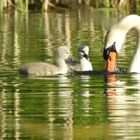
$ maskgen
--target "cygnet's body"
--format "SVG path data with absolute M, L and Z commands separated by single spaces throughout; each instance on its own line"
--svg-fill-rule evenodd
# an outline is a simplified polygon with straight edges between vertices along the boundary
M 93 70 L 92 65 L 89 59 L 89 55 L 88 57 L 89 53 L 89 47 L 84 45 L 81 45 L 78 50 L 79 57 L 80 63 L 80 70 L 83 71 L 89 71 Z
M 89 47 L 85 45 L 81 45 L 78 49 L 78 52 L 79 62 L 73 62 L 71 59 L 71 62 L 68 62 L 69 68 L 70 70 L 77 71 L 92 71 L 93 70 L 92 65 L 90 61 L 88 56 L 89 54 Z
M 62 46 L 58 48 L 57 47 L 56 56 L 56 65 L 48 63 L 42 62 L 35 62 L 23 65 L 20 69 L 20 73 L 23 75 L 29 75 L 44 76 L 53 75 L 62 74 L 66 74 L 68 72 L 68 68 L 66 63 L 65 60 L 69 58 L 70 54 L 70 50 L 66 46 Z

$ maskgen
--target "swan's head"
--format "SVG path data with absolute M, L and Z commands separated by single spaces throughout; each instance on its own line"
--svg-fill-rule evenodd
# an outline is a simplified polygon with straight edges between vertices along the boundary
M 58 46 L 56 53 L 58 58 L 64 59 L 65 60 L 69 58 L 70 58 L 70 49 L 68 47 L 64 46 L 60 46 L 59 48 Z
M 123 43 L 125 39 L 126 33 L 126 29 L 125 27 L 121 25 L 116 24 L 114 25 L 113 25 L 106 35 L 105 40 L 105 45 L 103 53 L 103 56 L 106 62 L 106 71 L 113 72 L 115 69 L 116 60 L 117 54 L 121 49 L 123 45 Z
M 80 47 L 78 49 L 78 54 L 80 58 L 86 57 L 84 58 L 88 59 L 89 51 L 89 47 L 86 45 L 80 45 Z

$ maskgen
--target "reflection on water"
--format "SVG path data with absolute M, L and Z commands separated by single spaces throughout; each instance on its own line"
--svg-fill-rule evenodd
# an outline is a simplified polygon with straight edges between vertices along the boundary
M 128 84 L 123 82 L 123 81 L 119 81 L 119 84 L 117 83 L 117 79 L 116 75 L 109 75 L 108 78 L 107 84 L 108 86 L 106 92 L 106 93 L 108 96 L 107 103 L 108 101 L 108 118 L 110 122 L 111 131 L 110 134 L 114 139 L 139 139 L 140 137 L 139 133 L 140 127 L 139 123 L 140 119 L 140 115 L 139 106 L 140 99 L 139 92 L 135 92 L 135 90 L 138 91 L 139 91 L 138 85 L 140 86 L 139 84 L 140 80 L 138 77 L 138 75 L 132 75 L 133 78 L 136 78 L 135 80 L 136 84 L 129 86 L 126 85 Z M 129 89 L 134 89 L 134 91 L 132 90 L 131 93 L 127 92 L 127 90 L 131 90 Z M 135 79 L 131 79 L 133 80 Z M 120 83 L 121 82 L 121 85 Z
M 56 135 L 56 130 L 61 128 L 62 126 L 65 135 L 64 138 L 65 139 L 70 138 L 68 139 L 73 139 L 73 131 L 72 127 L 73 123 L 73 111 L 72 98 L 71 91 L 70 82 L 68 78 L 63 76 L 59 76 L 58 79 L 58 87 L 62 87 L 59 89 L 58 90 L 57 95 L 54 96 L 53 94 L 49 93 L 48 104 L 48 118 L 49 126 L 50 134 L 49 132 L 50 137 L 48 138 L 53 139 L 54 137 L 54 135 Z M 63 125 L 59 127 L 62 121 L 63 122 Z M 61 135 L 59 136 L 56 137 L 61 139 Z M 53 124 L 57 124 L 58 122 L 58 126 Z M 59 133 L 57 134 L 58 136 L 59 134 Z M 55 102 L 58 101 L 60 102 Z
M 27 89 L 19 89 L 19 85 L 13 84 L 13 85 L 15 89 L 14 93 L 10 93 L 13 95 L 7 95 L 9 94 L 4 87 L 2 91 L 1 92 L 1 106 L 0 110 L 1 118 L 1 139 L 19 139 L 23 137 L 24 138 L 37 137 L 42 139 L 46 138 L 48 139 L 59 138 L 61 139 L 63 134 L 66 134 L 63 136 L 65 140 L 68 136 L 70 140 L 71 138 L 72 140 L 73 132 L 72 126 L 73 122 L 73 119 L 72 121 L 73 116 L 72 95 L 71 96 L 72 90 L 71 92 L 70 82 L 68 78 L 63 76 L 60 76 L 56 78 L 50 78 L 50 84 L 56 86 L 56 88 L 54 92 L 50 91 L 46 92 L 35 92 L 35 93 Z M 43 81 L 41 80 L 40 82 L 44 82 L 44 78 Z M 47 84 L 45 88 L 49 88 L 47 86 Z M 7 86 L 6 84 L 3 86 Z M 30 83 L 30 78 L 29 80 Z
M 18 73 L 18 67 L 24 63 L 36 61 L 46 61 L 53 62 L 54 58 L 53 55 L 55 50 L 59 45 L 66 44 L 71 50 L 74 57 L 77 57 L 76 51 L 80 44 L 86 44 L 90 46 L 90 58 L 95 70 L 104 70 L 104 64 L 101 53 L 103 45 L 104 36 L 108 27 L 120 18 L 115 11 L 95 11 L 94 9 L 82 7 L 84 8 L 73 11 L 59 11 L 46 14 L 32 13 L 28 15 L 23 15 L 19 13 L 13 13 L 0 15 L 0 125 L 0 139 L 4 139 L 9 140 L 14 139 L 18 140 L 23 139 L 49 139 L 53 140 L 58 139 L 69 139 L 67 140 L 78 139 L 82 140 L 91 139 L 119 139 L 139 139 L 140 135 L 139 130 L 140 130 L 139 121 L 140 121 L 139 110 L 140 78 L 138 74 L 131 74 L 125 73 L 110 75 L 105 75 L 101 74 L 89 76 L 89 75 L 54 76 L 46 77 L 21 77 Z M 134 47 L 134 37 L 131 33 L 126 44 L 126 45 L 119 57 L 118 63 L 120 68 L 126 69 L 132 56 Z

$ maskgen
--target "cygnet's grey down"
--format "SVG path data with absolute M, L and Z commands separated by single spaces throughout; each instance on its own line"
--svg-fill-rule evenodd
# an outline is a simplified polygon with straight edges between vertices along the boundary
M 29 75 L 44 76 L 55 75 L 62 74 L 66 74 L 68 72 L 68 68 L 66 62 L 64 61 L 68 59 L 70 55 L 70 51 L 68 47 L 64 46 L 61 46 L 57 48 L 56 53 L 56 64 L 52 64 L 43 62 L 35 62 L 26 64 L 21 67 L 19 71 L 21 73 L 19 74 L 25 75 Z
M 86 45 L 80 45 L 80 46 L 77 51 L 78 51 L 78 53 L 79 61 L 76 62 L 70 59 L 69 58 L 69 62 L 68 60 L 67 63 L 69 67 L 70 71 L 92 71 L 93 69 L 92 65 L 89 59 L 89 55 L 88 57 L 89 53 L 89 47 Z

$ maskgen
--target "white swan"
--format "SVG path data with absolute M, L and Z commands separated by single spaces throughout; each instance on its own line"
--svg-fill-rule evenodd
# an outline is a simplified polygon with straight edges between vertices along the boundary
M 58 48 L 57 47 L 56 56 L 56 65 L 48 63 L 42 62 L 35 62 L 23 65 L 20 69 L 20 73 L 23 75 L 30 75 L 43 76 L 50 75 L 65 74 L 68 72 L 68 68 L 66 63 L 65 60 L 69 58 L 70 54 L 70 50 L 66 46 L 62 46 Z
M 89 47 L 86 45 L 80 45 L 80 46 L 77 51 L 78 53 L 79 60 L 76 62 L 72 61 L 74 60 L 69 60 L 69 62 L 67 63 L 71 72 L 71 70 L 74 71 L 92 71 L 93 69 L 92 65 L 89 59 L 89 55 L 88 57 L 89 53 Z
M 137 30 L 138 40 L 137 45 L 137 49 L 131 64 L 129 69 L 129 73 L 130 72 L 140 73 L 140 65 L 139 67 L 140 61 L 140 16 L 136 15 L 130 15 L 124 18 L 118 23 L 112 26 L 106 35 L 105 40 L 105 46 L 103 56 L 104 54 L 104 59 L 105 59 L 107 63 L 106 64 L 106 70 L 111 72 L 115 70 L 116 53 L 119 53 L 124 42 L 126 35 L 129 31 L 130 29 L 135 28 Z M 113 53 L 113 57 L 112 55 Z

